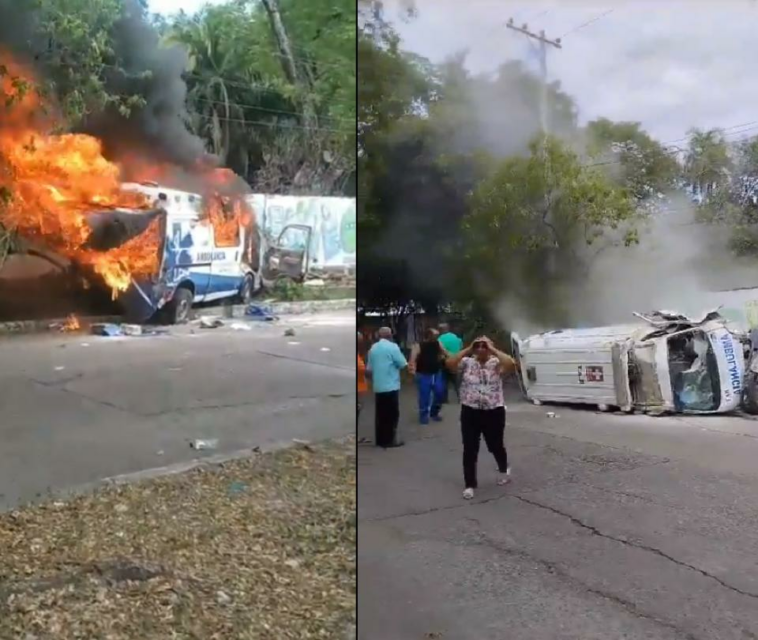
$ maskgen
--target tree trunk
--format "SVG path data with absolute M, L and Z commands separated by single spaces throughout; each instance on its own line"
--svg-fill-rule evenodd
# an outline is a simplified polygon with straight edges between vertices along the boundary
M 303 80 L 299 72 L 286 29 L 281 17 L 278 0 L 261 0 L 268 15 L 272 31 L 278 46 L 283 70 L 289 82 L 300 89 L 302 93 L 302 105 L 304 122 L 307 127 L 314 129 L 319 125 L 310 95 L 311 89 L 308 83 Z

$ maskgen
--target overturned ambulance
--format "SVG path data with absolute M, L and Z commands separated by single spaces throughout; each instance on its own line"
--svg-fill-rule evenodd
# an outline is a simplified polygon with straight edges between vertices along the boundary
M 557 330 L 531 336 L 522 341 L 514 333 L 513 351 L 519 361 L 519 378 L 526 396 L 536 404 L 546 402 L 596 405 L 602 410 L 614 408 L 629 412 L 634 410 L 654 414 L 675 413 L 721 413 L 734 411 L 740 408 L 745 378 L 746 360 L 750 350 L 746 336 L 733 332 L 718 311 L 714 311 L 697 321 L 675 313 L 661 312 L 634 315 L 639 319 L 633 324 L 598 328 Z

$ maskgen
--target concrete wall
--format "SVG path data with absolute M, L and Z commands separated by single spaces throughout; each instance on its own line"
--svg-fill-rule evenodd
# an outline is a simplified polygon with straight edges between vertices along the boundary
M 258 224 L 276 239 L 287 224 L 301 224 L 310 226 L 313 230 L 310 249 L 311 261 L 310 267 L 323 268 L 347 267 L 352 269 L 356 264 L 356 201 L 351 198 L 338 198 L 287 196 L 256 194 L 247 199 L 255 211 Z

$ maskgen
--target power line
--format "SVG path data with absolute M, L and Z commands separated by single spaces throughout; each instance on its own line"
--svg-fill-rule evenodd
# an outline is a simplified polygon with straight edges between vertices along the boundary
M 564 38 L 568 35 L 576 32 L 590 25 L 615 11 L 615 9 L 611 9 L 601 14 L 582 24 L 581 24 L 562 35 L 560 39 Z
M 296 129 L 331 132 L 342 134 L 354 133 L 356 129 L 338 129 L 323 127 L 312 127 L 288 123 L 259 121 L 253 121 L 235 118 L 228 118 L 220 116 L 215 116 L 190 110 L 189 114 L 208 120 L 216 120 L 224 122 L 231 122 L 249 125 L 258 125 L 272 128 L 291 129 Z
M 270 108 L 260 107 L 260 106 L 230 101 L 228 104 L 235 107 L 254 109 L 254 110 L 260 111 L 293 116 L 302 117 L 301 113 Z M 321 119 L 331 120 L 337 122 L 355 122 L 355 118 L 339 118 L 331 116 L 317 116 Z M 222 100 L 215 100 L 203 98 L 193 98 L 197 101 L 225 106 L 227 103 Z
M 686 153 L 687 151 L 678 147 L 670 147 L 671 142 L 660 143 L 663 148 L 662 151 L 664 154 L 674 156 L 681 153 Z M 606 166 L 620 164 L 624 163 L 621 159 L 617 158 L 616 159 L 591 163 L 583 164 L 584 167 Z M 758 121 L 755 125 L 738 131 L 733 131 L 730 133 L 724 133 L 724 137 L 743 134 L 758 129 Z M 740 127 L 745 125 L 736 125 L 730 128 Z M 681 140 L 685 140 L 689 138 L 678 139 Z

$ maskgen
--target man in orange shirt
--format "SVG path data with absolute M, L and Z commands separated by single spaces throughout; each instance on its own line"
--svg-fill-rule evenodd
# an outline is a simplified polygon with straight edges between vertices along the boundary
M 362 333 L 358 331 L 357 336 L 357 391 L 358 395 L 357 402 L 357 406 L 358 416 L 359 416 L 362 404 L 362 398 L 368 391 L 368 387 L 366 379 L 366 364 L 361 354 L 362 354 L 364 342 Z

